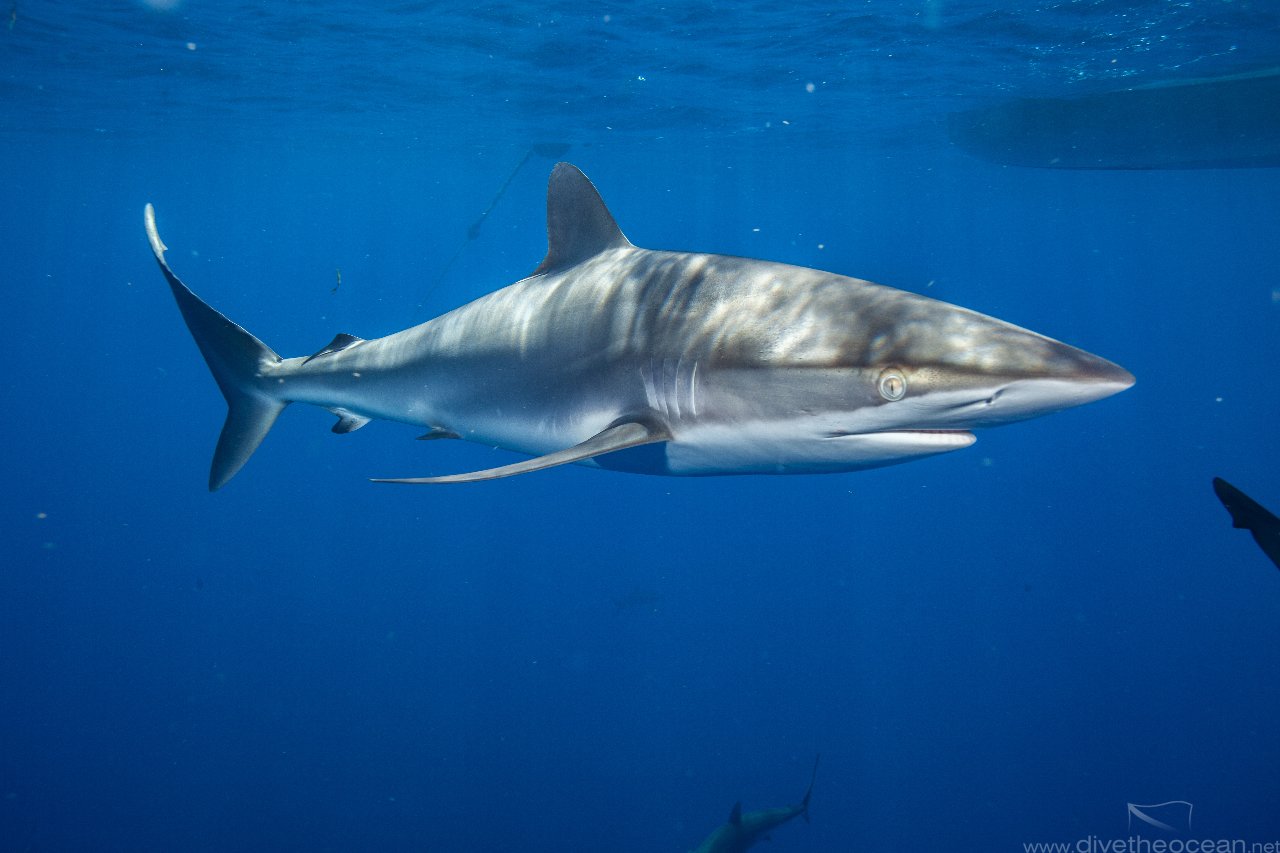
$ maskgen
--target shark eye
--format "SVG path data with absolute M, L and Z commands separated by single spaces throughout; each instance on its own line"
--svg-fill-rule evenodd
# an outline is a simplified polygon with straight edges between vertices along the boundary
M 906 395 L 907 387 L 907 381 L 902 372 L 894 368 L 888 368 L 881 372 L 877 383 L 879 392 L 886 401 L 899 401 Z

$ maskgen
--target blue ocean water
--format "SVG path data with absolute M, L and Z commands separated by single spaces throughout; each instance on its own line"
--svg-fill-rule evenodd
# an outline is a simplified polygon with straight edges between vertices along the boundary
M 1015 168 L 976 159 L 948 142 L 947 114 L 1019 97 L 1073 97 L 1146 82 L 1236 74 L 1278 64 L 1280 9 L 1273 2 L 785 3 L 584 4 L 19 2 L 0 8 L 0 115 L 6 411 L 0 588 L 0 850 L 201 850 L 678 851 L 695 848 L 730 812 L 796 803 L 821 752 L 810 817 L 777 830 L 773 851 L 1023 850 L 1026 843 L 1125 838 L 1280 840 L 1276 760 L 1280 755 L 1280 574 L 1229 520 L 1208 486 L 1217 474 L 1279 510 L 1280 174 L 1276 170 L 1080 171 Z M 413 442 L 418 430 L 385 422 L 335 437 L 327 411 L 291 406 L 238 478 L 213 495 L 204 486 L 224 406 L 146 246 L 142 206 L 154 202 L 175 271 L 213 304 L 287 356 L 315 352 L 339 331 L 373 338 L 412 325 L 529 274 L 545 253 L 544 198 L 551 149 L 584 169 L 636 245 L 761 257 L 845 273 L 962 304 L 1083 347 L 1130 368 L 1137 386 L 1104 402 L 991 431 L 966 451 L 866 473 L 806 477 L 656 478 L 569 467 L 467 487 L 372 486 L 365 478 L 471 471 L 519 457 L 463 442 Z M 1190 828 L 1135 824 L 1129 804 L 1193 803 Z

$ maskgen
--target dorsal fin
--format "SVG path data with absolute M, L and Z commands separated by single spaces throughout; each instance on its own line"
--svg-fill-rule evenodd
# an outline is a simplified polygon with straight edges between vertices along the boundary
M 729 824 L 736 826 L 740 826 L 742 821 L 741 802 L 739 801 L 734 805 L 729 818 Z
M 577 167 L 561 161 L 554 168 L 549 179 L 547 204 L 548 253 L 533 274 L 536 275 L 572 266 L 610 248 L 624 248 L 632 245 L 624 236 L 592 183 Z
M 363 339 L 346 333 L 339 333 L 334 337 L 332 341 L 320 350 L 315 353 L 304 360 L 303 365 L 316 358 L 342 351 L 358 343 L 363 342 Z

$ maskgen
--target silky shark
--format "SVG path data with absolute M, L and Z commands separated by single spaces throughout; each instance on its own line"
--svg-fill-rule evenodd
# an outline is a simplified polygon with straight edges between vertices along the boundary
M 350 433 L 376 418 L 425 426 L 425 438 L 461 438 L 530 455 L 530 459 L 472 473 L 378 480 L 399 483 L 451 483 L 494 479 L 570 463 L 641 473 L 687 475 L 842 472 L 893 464 L 967 447 L 976 440 L 970 429 L 1025 419 L 1108 397 L 1132 385 L 1132 374 L 1102 358 L 982 314 L 907 292 L 813 269 L 723 255 L 645 250 L 627 241 L 592 184 L 575 166 L 559 162 L 552 171 L 547 198 L 548 254 L 530 276 L 420 325 L 371 341 L 343 333 L 311 356 L 284 358 L 197 297 L 169 268 L 151 204 L 145 207 L 145 227 L 153 253 L 230 408 L 211 463 L 210 490 L 218 489 L 240 470 L 289 402 L 303 402 L 327 408 L 339 418 L 332 431 Z
M 796 805 L 743 813 L 740 801 L 733 806 L 728 820 L 703 841 L 692 853 L 743 853 L 760 841 L 771 840 L 770 832 L 798 816 L 809 822 L 808 809 L 818 767 L 818 759 L 816 757 L 810 783 L 802 800 Z

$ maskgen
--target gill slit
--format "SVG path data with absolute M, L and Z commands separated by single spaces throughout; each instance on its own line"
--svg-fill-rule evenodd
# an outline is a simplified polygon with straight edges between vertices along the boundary
M 681 357 L 676 359 L 650 359 L 640 371 L 648 407 L 670 423 L 676 423 L 686 418 L 697 418 L 699 411 L 699 360 Z

